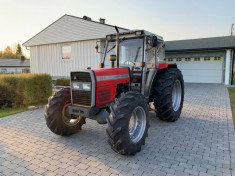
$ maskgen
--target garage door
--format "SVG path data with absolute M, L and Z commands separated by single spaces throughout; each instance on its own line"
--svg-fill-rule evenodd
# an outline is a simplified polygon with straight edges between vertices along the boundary
M 222 83 L 222 65 L 223 57 L 200 57 L 196 58 L 172 58 L 168 59 L 168 62 L 171 63 L 173 62 L 177 64 L 179 69 L 182 71 L 184 77 L 184 81 L 186 82 L 193 83 Z

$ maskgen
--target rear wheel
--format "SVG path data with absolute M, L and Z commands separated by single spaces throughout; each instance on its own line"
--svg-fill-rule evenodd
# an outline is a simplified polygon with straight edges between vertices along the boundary
M 64 88 L 54 94 L 54 96 L 49 98 L 48 104 L 46 106 L 46 111 L 45 115 L 46 123 L 49 129 L 56 134 L 61 135 L 70 135 L 76 133 L 79 129 L 80 131 L 81 127 L 85 122 L 85 117 L 81 117 L 81 116 L 74 117 L 70 114 L 69 113 L 68 108 L 71 104 L 71 99 L 70 88 Z
M 124 94 L 122 94 L 120 98 L 116 99 L 114 105 L 110 107 L 111 111 L 109 118 L 107 119 L 108 125 L 107 130 L 106 130 L 109 138 L 108 141 L 112 148 L 116 152 L 124 155 L 131 154 L 133 155 L 141 150 L 141 146 L 145 143 L 145 139 L 148 135 L 149 121 L 149 106 L 145 97 L 141 93 L 131 91 Z
M 159 71 L 159 72 L 155 81 L 155 84 L 153 90 L 153 95 L 155 110 L 158 117 L 162 120 L 166 121 L 170 121 L 172 122 L 177 120 L 180 116 L 182 110 L 184 98 L 184 84 L 183 77 L 180 70 L 176 68 L 170 68 Z

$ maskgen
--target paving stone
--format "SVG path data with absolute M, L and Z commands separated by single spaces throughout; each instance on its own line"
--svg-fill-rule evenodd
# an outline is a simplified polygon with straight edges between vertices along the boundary
M 49 171 L 47 172 L 46 172 L 42 175 L 47 176 L 56 176 L 56 173 Z
M 18 173 L 22 173 L 26 171 L 27 169 L 23 167 L 20 166 L 14 169 L 14 171 Z
M 87 170 L 88 172 L 96 174 L 94 173 L 96 173 L 100 170 L 99 169 L 94 167 L 89 167 Z
M 89 172 L 85 170 L 78 170 L 76 173 L 80 176 L 85 176 L 89 174 Z
M 199 173 L 199 171 L 196 171 L 192 169 L 185 169 L 184 172 L 187 173 L 191 174 L 192 175 L 198 175 Z
M 123 156 L 116 153 L 111 149 L 107 142 L 107 138 L 105 132 L 106 125 L 100 125 L 95 121 L 86 118 L 86 123 L 78 133 L 68 137 L 62 137 L 54 134 L 47 128 L 44 118 L 44 107 L 32 111 L 28 111 L 2 118 L 0 118 L 0 175 L 43 175 L 47 176 L 62 175 L 98 175 L 102 176 L 119 175 L 134 175 L 138 176 L 145 175 L 160 175 L 169 176 L 174 175 L 178 176 L 191 175 L 221 175 L 225 176 L 233 174 L 235 176 L 235 135 L 229 98 L 226 86 L 219 84 L 185 84 L 185 98 L 184 105 L 180 119 L 173 123 L 164 122 L 158 119 L 153 111 L 150 112 L 150 124 L 149 135 L 141 151 L 134 156 Z
M 89 167 L 88 165 L 80 163 L 77 167 L 80 169 L 85 170 Z

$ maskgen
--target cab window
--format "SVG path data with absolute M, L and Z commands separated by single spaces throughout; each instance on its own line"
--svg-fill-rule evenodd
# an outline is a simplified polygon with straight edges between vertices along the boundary
M 147 68 L 155 68 L 155 64 L 156 60 L 155 57 L 156 59 L 156 48 L 151 48 L 147 49 L 147 53 L 146 51 L 147 57 L 146 55 Z

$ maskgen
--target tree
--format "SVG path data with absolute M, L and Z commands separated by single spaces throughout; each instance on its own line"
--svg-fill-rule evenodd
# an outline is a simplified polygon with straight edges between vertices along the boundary
M 20 58 L 20 56 L 15 54 L 12 52 L 12 48 L 9 46 L 7 46 L 4 50 L 2 57 L 5 58 Z
M 12 54 L 12 50 L 10 46 L 7 46 L 4 50 L 4 54 Z
M 13 58 L 20 59 L 21 57 L 22 55 L 23 57 L 23 50 L 20 44 L 21 43 L 16 43 L 13 45 L 13 49 L 9 46 L 8 46 L 3 50 L 5 51 L 0 51 L 0 58 Z
M 17 49 L 17 47 L 18 43 L 14 43 L 12 51 L 14 53 L 16 53 Z
M 16 54 L 21 56 L 22 54 L 22 48 L 20 44 L 18 42 L 16 50 Z

